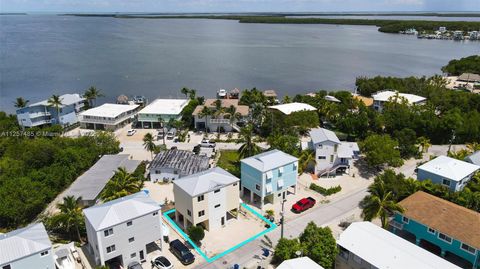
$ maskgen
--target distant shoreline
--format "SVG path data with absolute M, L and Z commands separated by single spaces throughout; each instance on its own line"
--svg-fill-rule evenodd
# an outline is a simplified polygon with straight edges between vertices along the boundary
M 121 12 L 117 13 L 113 12 L 107 13 L 69 13 L 59 14 L 57 15 L 76 16 L 110 17 L 125 16 L 151 16 L 174 17 L 186 17 L 190 18 L 195 17 L 206 17 L 217 16 L 215 17 L 228 16 L 244 17 L 248 16 L 252 17 L 257 16 L 282 17 L 289 17 L 293 16 L 300 17 L 317 16 L 321 17 L 332 16 L 346 16 L 344 17 L 353 16 L 413 16 L 436 17 L 480 17 L 480 11 L 476 12 L 460 12 L 456 13 L 428 12 L 414 13 L 410 12 L 398 13 L 391 12 L 385 13 L 377 12 L 355 13 L 314 13 L 316 12 L 308 13 L 297 13 L 293 12 L 283 13 L 254 12 L 250 13 L 231 13 L 227 12 L 211 13 L 137 13 Z

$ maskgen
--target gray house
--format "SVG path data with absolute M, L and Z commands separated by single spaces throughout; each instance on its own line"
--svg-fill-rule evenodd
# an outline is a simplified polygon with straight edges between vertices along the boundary
M 209 167 L 209 157 L 197 155 L 190 151 L 180 150 L 166 150 L 157 154 L 151 163 L 149 168 L 150 172 L 150 179 L 152 182 L 156 182 L 160 180 L 167 181 L 173 180 L 207 170 Z
M 0 234 L 0 268 L 5 269 L 25 269 L 30 268 L 55 269 L 52 246 L 44 226 L 42 223 L 36 223 L 20 229 L 15 230 L 5 234 Z
M 357 143 L 353 142 L 341 142 L 333 131 L 322 128 L 311 129 L 310 134 L 311 140 L 309 144 L 309 148 L 315 151 L 316 163 L 315 168 L 315 172 L 318 176 L 331 175 L 336 175 L 336 173 L 342 171 L 348 173 L 349 169 L 352 165 L 354 159 L 356 159 L 359 153 L 359 148 Z
M 463 189 L 466 184 L 471 178 L 476 171 L 480 170 L 480 166 L 445 156 L 440 156 L 418 167 L 417 180 L 421 181 L 430 179 L 434 183 L 444 185 L 452 191 L 459 191 Z
M 158 248 L 162 249 L 162 231 L 160 206 L 145 193 L 142 191 L 137 193 L 114 200 L 109 202 L 84 209 L 84 213 L 90 254 L 92 254 L 96 265 L 111 265 L 115 263 L 123 264 L 125 268 L 132 261 L 142 262 L 146 260 L 147 248 Z
M 475 165 L 480 166 L 480 150 L 469 155 L 464 159 L 465 161 Z

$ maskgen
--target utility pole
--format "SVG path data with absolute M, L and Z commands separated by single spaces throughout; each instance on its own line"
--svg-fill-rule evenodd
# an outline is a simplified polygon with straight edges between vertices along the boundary
M 284 204 L 286 201 L 286 199 L 283 199 L 282 202 L 281 220 L 281 238 L 285 237 L 284 236 Z

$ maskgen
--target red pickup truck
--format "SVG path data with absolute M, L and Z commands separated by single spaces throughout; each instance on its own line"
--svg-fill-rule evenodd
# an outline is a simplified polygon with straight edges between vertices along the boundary
M 311 197 L 306 197 L 308 198 L 304 198 L 295 203 L 292 207 L 292 211 L 298 213 L 300 213 L 314 206 L 316 202 L 316 200 L 315 199 Z

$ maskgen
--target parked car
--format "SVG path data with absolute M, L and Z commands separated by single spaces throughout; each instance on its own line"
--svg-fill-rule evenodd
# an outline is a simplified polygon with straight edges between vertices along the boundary
M 130 269 L 143 269 L 143 268 L 139 262 L 135 261 L 134 261 L 130 263 L 127 268 Z
M 314 206 L 316 202 L 316 200 L 315 199 L 311 197 L 306 197 L 308 198 L 303 198 L 295 203 L 292 207 L 292 211 L 298 213 L 300 213 Z
M 133 136 L 136 132 L 136 130 L 135 129 L 131 129 L 127 131 L 127 136 Z
M 175 128 L 171 128 L 167 133 L 167 134 L 166 138 L 169 140 L 175 139 L 174 138 L 176 134 L 176 130 Z
M 177 239 L 170 242 L 170 251 L 180 260 L 183 265 L 187 265 L 192 263 L 195 261 L 195 257 L 190 251 L 180 240 Z
M 152 267 L 159 269 L 171 269 L 173 268 L 173 264 L 164 256 L 159 256 L 157 257 L 151 261 Z
M 173 150 L 177 150 L 179 148 L 177 146 L 173 146 L 169 149 Z
M 207 139 L 203 139 L 201 142 L 201 147 L 205 147 L 214 148 L 216 145 L 216 143 Z
M 195 147 L 194 145 L 193 151 L 195 154 L 199 154 L 201 146 L 202 145 L 196 145 Z

